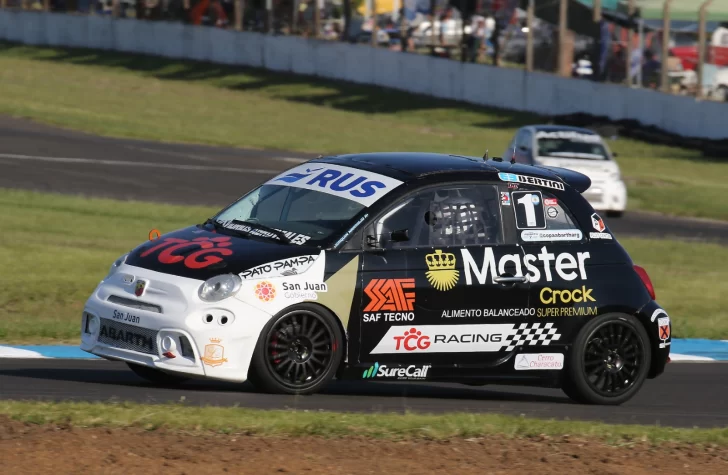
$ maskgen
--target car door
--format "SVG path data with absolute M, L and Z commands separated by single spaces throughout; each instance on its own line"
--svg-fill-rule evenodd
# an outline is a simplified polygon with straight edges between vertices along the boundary
M 515 322 L 523 321 L 528 311 L 528 283 L 521 266 L 522 252 L 513 233 L 504 232 L 502 210 L 513 205 L 502 197 L 503 186 L 490 183 L 452 183 L 428 187 L 405 197 L 373 221 L 365 232 L 362 278 L 363 296 L 360 309 L 361 332 L 360 362 L 420 363 L 433 362 L 437 364 L 460 363 L 487 364 L 502 357 L 508 335 Z
M 563 333 L 574 319 L 568 317 L 585 317 L 597 315 L 597 293 L 588 277 L 591 255 L 586 245 L 587 239 L 563 200 L 547 190 L 525 186 L 512 193 L 520 241 L 527 256 L 532 256 L 529 262 L 535 263 L 529 277 L 531 281 L 530 299 L 536 310 L 536 320 L 552 322 L 559 327 L 559 332 Z

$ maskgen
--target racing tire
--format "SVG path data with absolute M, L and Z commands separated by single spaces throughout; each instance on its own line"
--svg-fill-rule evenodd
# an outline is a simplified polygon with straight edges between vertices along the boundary
M 175 386 L 183 383 L 189 379 L 188 378 L 167 373 L 152 367 L 130 363 L 127 362 L 127 366 L 138 376 L 148 381 L 158 385 L 167 386 Z
M 302 395 L 312 394 L 318 391 L 332 380 L 343 358 L 344 338 L 335 316 L 330 312 L 317 305 L 303 303 L 290 307 L 276 315 L 266 324 L 259 337 L 251 362 L 248 378 L 255 388 L 263 392 Z
M 568 355 L 562 389 L 571 399 L 579 403 L 602 405 L 619 405 L 631 399 L 641 388 L 648 374 L 651 363 L 651 351 L 650 340 L 644 327 L 634 316 L 616 313 L 609 313 L 596 318 L 588 322 L 578 334 Z

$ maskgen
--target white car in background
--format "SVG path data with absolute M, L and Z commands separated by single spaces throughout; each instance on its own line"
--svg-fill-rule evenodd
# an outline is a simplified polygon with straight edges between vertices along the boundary
M 510 158 L 514 155 L 516 162 L 531 165 L 553 166 L 575 170 L 588 176 L 592 182 L 591 187 L 582 194 L 595 209 L 611 217 L 621 216 L 626 209 L 627 201 L 627 193 L 625 184 L 621 177 L 619 166 L 613 159 L 614 155 L 599 134 L 587 129 L 567 126 L 547 125 L 532 125 L 518 129 L 503 157 Z

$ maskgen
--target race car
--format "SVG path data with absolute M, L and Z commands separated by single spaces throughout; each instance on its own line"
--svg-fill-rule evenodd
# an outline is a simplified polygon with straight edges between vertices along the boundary
M 588 175 L 592 182 L 592 186 L 582 194 L 597 211 L 605 213 L 607 217 L 619 217 L 624 213 L 627 203 L 627 193 L 626 186 L 621 177 L 619 166 L 613 158 L 614 155 L 600 135 L 588 129 L 566 126 L 544 125 L 533 125 L 520 128 L 513 137 L 504 156 L 511 157 L 515 156 L 516 162 L 531 165 L 541 165 L 567 168 Z
M 263 393 L 315 394 L 334 378 L 373 381 L 439 381 L 480 385 L 498 383 L 562 388 L 573 400 L 595 404 L 620 404 L 633 397 L 647 379 L 661 375 L 670 356 L 671 318 L 655 300 L 654 288 L 645 270 L 635 264 L 582 194 L 590 185 L 589 177 L 563 168 L 524 166 L 504 159 L 421 153 L 369 153 L 315 158 L 273 177 L 203 222 L 161 236 L 155 235 L 115 261 L 84 306 L 81 326 L 82 350 L 107 359 L 125 361 L 137 375 L 159 384 L 177 384 L 193 377 L 243 383 L 248 380 Z

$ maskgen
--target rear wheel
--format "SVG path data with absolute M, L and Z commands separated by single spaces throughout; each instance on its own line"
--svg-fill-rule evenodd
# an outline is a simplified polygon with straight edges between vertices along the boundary
M 341 361 L 343 352 L 343 335 L 333 314 L 317 306 L 309 304 L 302 304 L 290 308 L 273 318 L 262 331 L 251 363 L 249 378 L 255 387 L 265 392 L 295 394 L 309 394 L 317 392 L 333 378 Z
M 188 380 L 188 378 L 183 377 L 167 373 L 157 369 L 142 365 L 127 363 L 128 367 L 138 376 L 146 380 L 155 384 L 167 386 L 173 386 L 178 385 Z
M 639 390 L 643 384 L 651 365 L 651 353 L 648 336 L 643 326 L 635 317 L 624 314 L 606 314 L 588 322 L 580 332 L 568 357 L 568 364 L 562 389 L 570 398 L 582 403 L 608 405 L 619 405 L 631 399 Z

